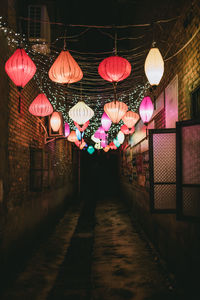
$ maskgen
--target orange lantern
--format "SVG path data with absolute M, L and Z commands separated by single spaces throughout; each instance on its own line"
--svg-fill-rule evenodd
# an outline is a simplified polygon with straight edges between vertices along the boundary
M 68 137 L 67 136 L 68 141 L 73 142 L 77 142 L 78 141 L 77 136 L 75 131 L 71 131 L 71 132 Z
M 104 110 L 113 123 L 117 124 L 123 117 L 127 111 L 128 110 L 128 106 L 124 103 L 119 101 L 112 101 L 114 102 L 106 103 L 104 106 Z
M 60 129 L 61 123 L 61 118 L 59 113 L 57 112 L 53 112 L 53 113 L 50 119 L 50 124 L 53 131 L 56 132 Z
M 83 73 L 81 69 L 78 64 L 67 50 L 63 50 L 59 55 L 51 67 L 48 74 L 50 79 L 55 82 L 65 84 L 77 82 L 81 80 L 83 76 Z
M 132 128 L 136 123 L 139 119 L 140 118 L 139 114 L 138 114 L 135 112 L 131 111 L 127 111 L 123 118 L 122 119 L 124 123 L 128 128 Z
M 110 150 L 110 146 L 108 145 L 104 148 L 102 149 L 106 152 L 108 152 Z

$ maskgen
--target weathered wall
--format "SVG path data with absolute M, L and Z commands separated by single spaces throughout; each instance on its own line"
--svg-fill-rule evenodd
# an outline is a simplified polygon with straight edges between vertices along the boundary
M 168 264 L 171 270 L 178 276 L 179 280 L 184 282 L 185 285 L 190 291 L 195 285 L 198 286 L 200 261 L 200 224 L 183 221 L 176 221 L 176 214 L 151 214 L 150 209 L 149 189 L 133 183 L 123 174 L 121 174 L 121 187 L 122 197 L 127 200 L 133 215 L 137 217 L 148 236 Z M 169 60 L 165 61 L 165 72 L 162 80 L 156 91 L 156 96 L 159 96 L 173 78 L 178 74 L 178 98 L 179 104 L 178 108 L 180 121 L 191 118 L 191 92 L 200 85 L 200 50 L 200 31 L 197 34 L 188 46 L 176 56 Z M 166 57 L 170 57 L 186 44 L 200 27 L 200 12 L 198 4 L 194 6 L 188 3 L 184 9 L 181 16 L 176 23 L 170 35 L 170 41 L 166 44 L 171 46 Z M 155 128 L 165 128 L 165 111 L 164 109 L 156 116 L 155 123 Z

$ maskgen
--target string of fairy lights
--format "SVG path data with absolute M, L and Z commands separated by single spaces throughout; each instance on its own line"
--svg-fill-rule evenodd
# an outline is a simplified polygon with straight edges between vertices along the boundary
M 74 122 L 69 118 L 68 113 L 69 109 L 82 99 L 88 105 L 94 110 L 95 116 L 90 120 L 90 124 L 86 130 L 85 135 L 89 137 L 97 130 L 101 123 L 101 117 L 103 113 L 104 103 L 113 101 L 114 97 L 112 84 L 102 79 L 97 72 L 99 63 L 106 57 L 111 56 L 114 51 L 96 52 L 83 52 L 72 49 L 68 49 L 80 66 L 84 75 L 83 80 L 81 80 L 81 88 L 79 83 L 64 85 L 53 82 L 48 78 L 48 72 L 51 65 L 52 65 L 62 49 L 56 45 L 60 40 L 64 40 L 65 37 L 61 36 L 57 37 L 51 44 L 50 53 L 45 55 L 33 50 L 32 45 L 24 34 L 17 33 L 5 23 L 0 16 L 0 31 L 4 33 L 9 46 L 15 49 L 21 45 L 33 60 L 37 67 L 37 71 L 33 79 L 37 86 L 39 91 L 45 94 L 53 106 L 54 110 L 62 112 L 63 118 L 69 125 L 73 131 L 75 128 Z M 145 39 L 152 29 L 152 24 L 145 24 L 118 26 L 114 29 L 121 29 L 129 27 L 140 28 L 145 29 L 143 33 L 135 36 L 116 37 L 106 29 L 113 29 L 113 26 L 100 26 L 78 25 L 70 24 L 69 27 L 79 27 L 83 28 L 81 32 L 67 37 L 66 40 L 71 40 L 86 36 L 89 31 L 92 28 L 116 42 L 133 40 L 139 42 L 135 48 L 129 49 L 117 49 L 117 53 L 121 56 L 126 58 L 130 62 L 132 67 L 132 71 L 129 77 L 125 80 L 117 84 L 117 97 L 119 101 L 122 101 L 128 105 L 129 110 L 137 112 L 142 99 L 146 93 L 150 86 L 144 75 L 144 61 L 149 49 L 149 39 Z M 123 122 L 120 120 L 119 124 L 113 124 L 109 131 L 109 139 L 112 140 L 117 134 Z M 166 20 L 155 21 L 160 26 L 167 23 L 176 21 L 179 17 Z M 65 24 L 59 23 L 59 25 L 67 26 Z

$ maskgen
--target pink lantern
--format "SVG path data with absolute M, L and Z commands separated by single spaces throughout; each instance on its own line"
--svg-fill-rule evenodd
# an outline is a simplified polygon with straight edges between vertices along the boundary
M 112 142 L 109 144 L 110 148 L 110 149 L 115 150 L 117 149 L 116 145 Z
M 131 111 L 127 111 L 123 118 L 122 119 L 124 123 L 128 128 L 132 128 L 136 123 L 139 120 L 140 116 L 135 112 Z
M 105 148 L 107 145 L 107 141 L 106 140 L 102 140 L 101 143 L 101 147 Z
M 125 124 L 123 125 L 122 125 L 120 129 L 125 135 L 129 134 L 129 129 L 128 128 Z
M 68 123 L 66 122 L 64 125 L 64 131 L 65 137 L 68 137 L 70 133 L 70 127 Z
M 52 114 L 53 110 L 53 108 L 51 104 L 45 95 L 45 94 L 40 93 L 33 101 L 29 107 L 29 111 L 32 115 L 37 116 L 44 117 L 49 115 Z
M 150 97 L 144 97 L 140 105 L 139 109 L 139 113 L 142 120 L 145 126 L 147 126 L 153 114 L 154 108 L 153 104 Z
M 105 140 L 106 136 L 106 134 L 104 129 L 101 125 L 94 134 L 94 137 L 100 139 Z
M 127 111 L 128 110 L 128 106 L 124 103 L 120 101 L 115 101 L 107 103 L 104 106 L 104 110 L 113 123 L 117 124 L 123 117 Z
M 105 131 L 109 131 L 110 127 L 111 127 L 112 121 L 111 120 L 105 112 L 104 112 L 101 118 L 101 122 L 102 126 L 103 127 Z

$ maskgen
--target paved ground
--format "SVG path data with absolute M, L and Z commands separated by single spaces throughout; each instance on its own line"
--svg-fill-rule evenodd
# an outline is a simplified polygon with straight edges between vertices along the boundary
M 137 224 L 130 219 L 127 208 L 121 203 L 115 199 L 109 198 L 95 203 L 93 198 L 87 200 L 86 204 L 81 209 L 75 207 L 68 209 L 65 215 L 61 220 L 50 237 L 44 242 L 40 246 L 29 261 L 24 271 L 18 275 L 14 284 L 0 298 L 2 300 L 25 299 L 34 300 L 60 300 L 64 299 L 73 300 L 124 300 L 128 299 L 139 300 L 183 300 L 182 296 L 177 295 L 175 288 L 166 271 L 160 263 L 155 251 L 150 246 L 147 240 Z

